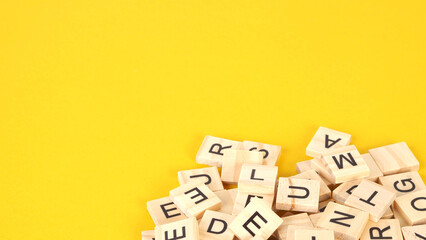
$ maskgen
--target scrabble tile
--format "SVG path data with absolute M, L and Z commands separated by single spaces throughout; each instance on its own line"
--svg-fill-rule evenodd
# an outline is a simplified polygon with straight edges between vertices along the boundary
M 207 135 L 204 139 L 200 147 L 196 156 L 196 163 L 203 164 L 215 167 L 222 167 L 222 162 L 224 154 L 224 150 L 231 149 L 242 149 L 242 142 L 230 140 L 222 138 L 215 137 Z
M 382 217 L 382 219 L 389 219 L 394 217 L 393 211 L 392 210 L 390 206 L 386 211 Z
M 173 202 L 169 197 L 164 197 L 159 199 L 153 200 L 147 202 L 147 209 L 155 225 L 161 225 L 172 222 L 185 219 L 187 218 L 184 214 Z
M 278 226 L 277 233 L 278 237 L 282 240 L 286 240 L 287 239 L 287 235 L 288 227 L 291 225 L 295 225 L 308 227 L 312 228 L 314 226 L 313 225 L 307 213 L 299 213 L 301 214 L 297 214 L 281 218 L 283 221 L 279 227 Z
M 370 172 L 368 165 L 366 163 L 354 145 L 350 145 L 327 152 L 323 154 L 323 158 L 321 160 L 330 174 L 332 178 L 332 183 L 341 183 L 369 176 Z
M 355 189 L 345 202 L 345 205 L 359 209 L 365 211 L 369 213 L 369 219 L 372 221 L 377 222 L 384 214 L 391 205 L 396 198 L 396 194 L 380 185 L 371 181 L 364 179 Z
M 360 240 L 369 240 L 386 239 L 399 240 L 403 240 L 401 232 L 401 228 L 398 220 L 396 219 L 382 219 L 377 222 L 369 221 L 368 222 L 361 236 Z
M 349 145 L 351 139 L 351 135 L 341 132 L 323 127 L 320 127 L 315 134 L 313 138 L 308 145 L 306 149 L 306 155 L 316 158 L 321 158 L 322 154 L 327 150 L 334 149 Z
M 221 201 L 222 202 L 221 207 L 219 210 L 216 211 L 229 214 L 232 214 L 232 212 L 234 205 L 234 199 L 232 195 L 231 191 L 227 190 L 220 190 L 214 192 Z
M 394 208 L 394 214 L 396 209 L 399 212 L 409 225 L 413 225 L 426 224 L 426 189 L 421 190 L 401 196 L 396 198 L 393 206 Z
M 241 170 L 243 164 L 248 163 L 261 165 L 263 161 L 263 153 L 261 152 L 241 150 L 225 150 L 224 152 L 222 170 L 221 178 L 223 182 L 230 184 L 235 184 L 238 182 Z
M 142 240 L 155 240 L 155 231 L 153 230 L 149 230 L 145 231 L 142 231 Z
M 275 194 L 275 189 L 276 181 L 278 173 L 278 167 L 274 166 L 270 166 L 253 164 L 243 164 L 241 170 L 238 183 L 238 188 L 239 192 L 242 192 L 258 194 Z
M 331 183 L 334 181 L 331 174 L 326 168 L 326 166 L 322 163 L 320 159 L 312 159 L 311 162 L 311 167 L 322 177 L 324 181 L 328 181 L 329 184 L 326 185 L 330 188 L 334 183 Z
M 391 207 L 391 208 L 393 212 L 394 216 L 393 218 L 398 220 L 400 223 L 400 225 L 401 227 L 410 226 L 408 223 L 399 211 L 392 206 Z
M 261 199 L 257 198 L 253 198 L 247 206 L 247 207 L 240 212 L 235 218 L 230 225 L 230 228 L 239 239 L 244 240 L 253 239 L 251 238 L 260 239 L 266 239 L 270 237 L 273 233 L 280 225 L 283 221 L 280 217 L 273 212 L 265 201 Z
M 407 173 L 402 173 L 380 177 L 379 179 L 379 183 L 383 185 L 386 188 L 395 191 L 398 197 L 403 195 L 421 190 L 426 189 L 426 186 L 418 172 L 405 172 Z
M 426 224 L 422 225 L 402 227 L 402 232 L 405 239 L 406 240 L 426 240 Z
M 295 232 L 298 230 L 306 231 L 307 230 L 315 230 L 315 228 L 314 227 L 310 227 L 297 225 L 289 225 L 287 231 L 287 233 L 286 240 L 295 240 Z
M 199 229 L 200 239 L 217 240 L 231 240 L 234 238 L 234 234 L 229 228 L 229 226 L 233 220 L 235 216 L 229 214 L 208 210 L 204 214 L 199 224 Z
M 195 240 L 199 240 L 199 232 L 198 223 L 194 216 L 186 219 L 174 222 L 156 226 L 155 229 L 155 240 L 167 240 L 178 239 Z
M 320 213 L 310 214 L 309 217 L 312 223 L 316 228 L 317 226 L 317 224 L 319 220 L 323 214 L 323 212 L 318 212 Z
M 272 205 L 274 201 L 275 194 L 253 194 L 238 192 L 236 196 L 236 198 L 234 202 L 234 207 L 232 213 L 232 215 L 238 215 L 250 202 L 253 198 L 258 198 L 262 199 L 267 203 L 268 207 L 272 208 Z
M 294 240 L 331 240 L 335 239 L 334 237 L 334 233 L 332 230 L 316 229 L 296 229 L 294 232 Z
M 290 178 L 306 179 L 313 180 L 311 179 L 318 180 L 320 183 L 320 192 L 319 201 L 324 201 L 330 198 L 331 196 L 331 191 L 323 180 L 318 174 L 315 170 L 309 170 L 291 177 Z
M 365 178 L 371 181 L 375 182 L 379 179 L 378 178 L 383 176 L 383 174 L 380 169 L 377 165 L 375 161 L 371 156 L 369 153 L 367 153 L 361 155 L 364 160 L 368 166 L 370 170 L 370 174 Z
M 387 175 L 411 171 L 419 171 L 419 163 L 418 161 L 405 142 L 401 142 L 369 150 L 369 152 L 373 158 L 384 175 Z
M 170 197 L 173 202 L 184 212 L 186 216 L 193 216 L 197 218 L 197 219 L 201 217 L 203 213 L 207 210 L 219 210 L 221 207 L 221 200 L 205 185 L 203 180 L 196 179 L 170 191 Z
M 368 222 L 369 214 L 366 212 L 357 209 L 342 205 L 336 203 L 330 202 L 321 216 L 316 225 L 321 228 L 333 230 L 335 235 L 335 239 L 350 240 L 358 240 L 362 233 L 364 228 Z
M 276 209 L 283 210 L 299 211 L 308 212 L 318 212 L 318 207 L 320 186 L 320 182 L 317 180 L 300 179 L 292 178 L 279 178 L 279 181 L 276 199 Z
M 274 145 L 256 142 L 249 141 L 245 140 L 243 143 L 243 149 L 245 150 L 254 151 L 258 151 L 263 153 L 263 163 L 264 165 L 275 166 L 281 154 L 281 146 Z
M 344 204 L 347 199 L 362 180 L 363 179 L 358 179 L 356 180 L 355 180 L 343 183 L 333 190 L 332 195 L 332 197 L 337 203 Z
M 301 161 L 296 163 L 296 169 L 297 173 L 301 173 L 312 169 L 311 165 L 311 161 L 313 160 L 308 160 L 304 161 Z
M 223 190 L 224 188 L 218 171 L 217 167 L 209 167 L 205 168 L 195 169 L 190 170 L 180 171 L 178 173 L 178 179 L 180 184 L 182 185 L 187 183 L 195 179 L 200 179 L 204 180 L 204 183 L 213 191 Z

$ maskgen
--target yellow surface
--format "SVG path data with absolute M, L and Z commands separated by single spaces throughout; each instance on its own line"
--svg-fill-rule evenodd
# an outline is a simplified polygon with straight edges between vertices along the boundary
M 355 144 L 362 153 L 370 148 L 405 140 L 422 164 L 421 175 L 426 178 L 425 98 L 426 82 L 426 1 L 330 1 L 326 4 L 320 1 L 142 1 L 73 0 L 69 1 L 23 1 L 7 0 L 0 4 L 0 239 L 12 240 L 23 239 L 103 239 L 140 239 L 140 231 L 154 228 L 146 208 L 146 201 L 168 195 L 168 191 L 177 186 L 177 171 L 198 167 L 194 158 L 205 134 L 239 140 L 254 140 L 281 145 L 284 151 L 280 162 L 280 177 L 295 174 L 295 162 L 306 159 L 305 148 L 318 127 L 323 126 L 351 133 Z

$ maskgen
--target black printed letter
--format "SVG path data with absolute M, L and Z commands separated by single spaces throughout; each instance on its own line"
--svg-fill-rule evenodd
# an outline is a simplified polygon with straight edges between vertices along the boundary
M 225 232 L 227 228 L 227 223 L 223 220 L 215 218 L 212 218 L 208 228 L 207 231 L 207 232 L 215 234 L 221 234 Z M 213 226 L 215 222 L 221 222 L 223 225 L 221 230 L 219 231 L 213 231 Z
M 264 223 L 267 223 L 267 220 L 256 211 L 257 212 L 254 212 L 252 216 L 243 224 L 244 229 L 246 229 L 253 237 L 255 236 L 254 232 L 249 229 L 248 226 L 250 223 L 254 223 L 252 224 L 259 229 L 261 228 L 259 224 L 256 222 L 254 220 L 255 217 L 259 217 Z
M 335 157 L 337 156 L 332 156 L 333 159 L 339 169 L 342 169 L 343 167 L 343 160 L 345 160 L 353 166 L 357 166 L 357 164 L 351 153 L 347 153 L 348 157 L 349 155 L 349 160 L 344 154 L 340 154 L 339 156 L 339 160 Z
M 209 175 L 205 174 L 200 174 L 198 175 L 194 175 L 190 176 L 190 178 L 194 178 L 203 177 L 207 178 L 207 182 L 206 180 L 205 185 L 207 185 L 211 183 L 211 177 Z
M 375 204 L 370 201 L 376 196 L 374 195 L 378 195 L 376 194 L 379 192 L 375 191 L 373 193 L 367 200 L 363 199 L 360 198 L 360 201 L 362 201 L 370 205 L 375 206 Z
M 338 140 L 333 140 L 329 139 L 329 135 L 327 134 L 326 133 L 325 142 L 325 148 L 327 148 L 327 149 L 331 147 L 335 144 L 341 140 L 341 138 L 336 139 Z M 329 144 L 329 141 L 333 143 Z
M 174 205 L 173 202 L 168 202 L 170 203 L 167 203 L 160 205 L 160 209 L 161 208 L 163 212 L 166 217 L 166 218 L 170 218 L 175 217 L 181 215 L 180 213 L 176 213 L 176 214 L 169 215 L 168 212 L 175 210 L 177 210 L 177 208 L 176 207 L 167 209 L 166 210 L 165 206 L 172 205 Z
M 394 187 L 397 191 L 402 192 L 410 192 L 414 190 L 416 186 L 415 185 L 411 178 L 407 178 L 409 179 L 403 179 L 402 178 L 401 183 L 404 187 L 408 184 L 405 183 L 408 182 L 411 184 L 411 187 L 407 189 L 401 189 L 397 186 L 399 181 L 394 182 Z
M 299 198 L 303 199 L 308 197 L 310 193 L 309 189 L 304 187 L 294 186 L 289 186 L 290 189 L 297 189 L 304 190 L 306 192 L 304 196 L 290 195 L 287 196 L 290 198 Z
M 339 214 L 345 216 L 345 217 L 340 218 L 330 219 L 330 223 L 331 222 L 344 226 L 349 227 L 352 225 L 346 223 L 340 222 L 338 221 L 341 220 L 354 219 L 355 217 L 355 216 L 348 214 L 338 211 L 334 211 L 334 213 Z
M 418 197 L 416 198 L 411 201 L 411 205 L 415 210 L 420 211 L 426 211 L 426 208 L 420 208 L 415 205 L 415 203 L 419 200 L 424 199 L 422 200 L 426 200 L 426 197 Z
M 232 144 L 231 146 L 224 146 L 223 148 L 221 144 L 215 143 L 216 144 L 212 144 L 211 149 L 210 147 L 209 153 L 221 155 L 223 155 L 223 153 L 221 151 L 224 149 L 232 148 Z M 218 147 L 217 151 L 214 151 L 215 146 L 216 147 Z
M 261 178 L 255 178 L 255 175 L 256 169 L 252 169 L 251 175 L 250 178 L 252 180 L 261 180 L 261 181 L 265 179 Z
M 373 239 L 392 239 L 392 237 L 385 237 L 384 238 L 383 233 L 391 228 L 389 227 L 391 226 L 388 226 L 386 227 L 381 230 L 381 229 L 377 227 L 373 227 L 369 229 L 370 238 Z M 375 230 L 377 230 L 378 234 L 378 236 L 373 236 L 374 229 Z
M 172 238 L 168 238 L 168 231 L 165 231 L 165 240 L 176 240 L 186 238 L 186 233 L 185 226 L 183 226 L 182 229 L 182 234 L 181 236 L 177 236 L 177 231 L 175 228 L 173 231 L 173 236 Z
M 197 204 L 203 202 L 203 201 L 208 199 L 206 195 L 205 195 L 196 187 L 192 189 L 185 192 L 183 193 L 187 195 L 188 194 L 194 191 L 198 192 L 197 193 L 197 194 L 192 196 L 191 199 L 193 199 L 199 196 L 201 196 L 201 199 L 195 202 L 195 204 Z
M 263 157 L 264 159 L 267 158 L 268 154 L 269 156 L 269 152 L 265 149 L 260 149 L 259 152 L 264 152 L 264 156 Z M 257 150 L 257 147 L 252 147 L 254 148 L 249 149 L 249 151 Z

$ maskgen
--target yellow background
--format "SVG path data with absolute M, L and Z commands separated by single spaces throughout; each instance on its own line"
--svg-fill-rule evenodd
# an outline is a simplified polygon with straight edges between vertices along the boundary
M 237 140 L 251 140 L 281 145 L 284 150 L 279 164 L 281 177 L 295 174 L 295 162 L 307 159 L 305 149 L 319 125 L 353 134 L 353 142 L 363 154 L 370 148 L 405 140 L 423 165 L 421 169 L 422 178 L 426 178 L 425 98 L 426 82 L 426 1 L 246 1 L 167 1 L 145 0 L 123 1 L 89 0 L 55 1 L 22 1 L 8 0 L 1 3 L 0 22 L 0 239 L 92 239 L 140 239 L 140 231 L 154 228 L 146 208 L 146 201 L 168 195 L 169 190 L 178 186 L 177 171 L 199 167 L 195 162 L 196 152 L 206 134 Z

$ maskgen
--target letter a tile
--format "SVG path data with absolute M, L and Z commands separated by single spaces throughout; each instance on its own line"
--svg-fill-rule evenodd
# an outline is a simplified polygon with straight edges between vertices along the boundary
M 245 209 L 244 209 L 238 214 L 230 225 L 230 228 L 240 240 L 259 239 L 268 239 L 280 225 L 283 221 L 277 214 L 272 211 L 268 205 L 264 200 L 257 198 L 253 198 L 250 202 Z
M 306 155 L 316 158 L 321 158 L 323 153 L 329 150 L 338 148 L 349 145 L 351 139 L 351 135 L 341 132 L 323 127 L 320 127 L 315 134 L 313 138 L 306 149 Z

